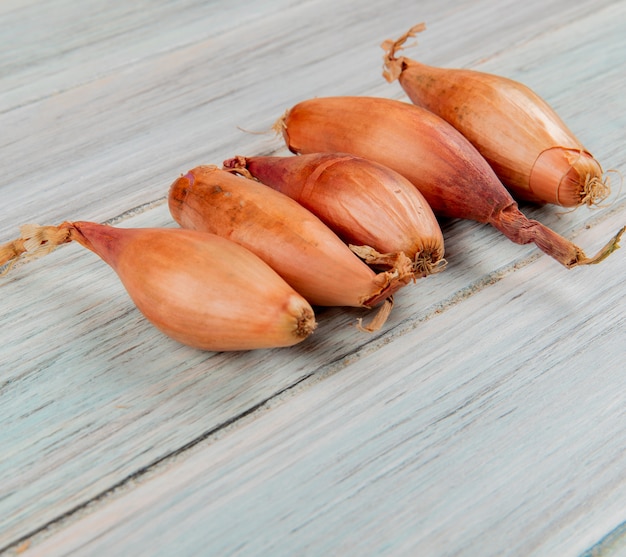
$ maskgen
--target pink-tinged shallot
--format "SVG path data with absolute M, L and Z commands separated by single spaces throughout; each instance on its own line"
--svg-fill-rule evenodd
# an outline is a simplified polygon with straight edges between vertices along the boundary
M 433 112 L 447 121 L 468 138 L 489 163 L 504 184 L 516 198 L 539 203 L 549 203 L 569 207 L 585 204 L 590 206 L 604 200 L 610 193 L 608 178 L 604 180 L 601 166 L 551 107 L 528 87 L 511 79 L 474 70 L 437 68 L 396 54 L 408 38 L 425 29 L 424 23 L 413 27 L 396 41 L 388 40 L 381 45 L 386 50 L 384 76 L 390 82 L 397 79 L 412 102 Z
M 376 254 L 373 249 L 373 264 L 389 265 L 392 269 L 377 274 L 351 251 L 345 243 L 317 217 L 291 198 L 260 183 L 213 166 L 199 166 L 177 179 L 171 186 L 168 199 L 171 215 L 182 227 L 215 233 L 240 244 L 259 256 L 312 304 L 320 306 L 346 306 L 370 308 L 385 301 L 372 327 L 379 329 L 391 309 L 392 294 L 414 279 L 411 262 L 404 254 Z
M 0 265 L 24 256 L 34 255 L 73 240 L 94 252 L 114 269 L 136 306 L 153 325 L 173 339 L 196 348 L 215 351 L 243 350 L 289 346 L 304 340 L 317 326 L 311 305 L 262 260 L 244 248 L 219 236 L 194 231 L 166 228 L 121 228 L 80 221 L 65 222 L 58 226 L 24 226 L 21 237 L 0 247 Z
M 223 162 L 225 168 L 250 176 L 294 199 L 321 219 L 359 254 L 358 246 L 367 245 L 380 252 L 404 252 L 413 262 L 416 276 L 425 276 L 441 270 L 445 267 L 443 236 L 438 222 L 432 210 L 420 192 L 405 178 L 396 172 L 370 160 L 343 153 L 314 153 L 300 156 L 238 156 Z
M 294 153 L 345 152 L 373 160 L 390 168 L 404 176 L 420 190 L 435 213 L 441 216 L 468 219 L 491 224 L 514 242 L 521 244 L 534 243 L 543 251 L 568 268 L 600 262 L 618 247 L 624 227 L 594 257 L 588 258 L 581 249 L 538 221 L 528 219 L 519 209 L 516 203 L 487 162 L 476 149 L 458 130 L 434 113 L 415 105 L 391 99 L 374 97 L 321 97 L 300 102 L 285 113 L 276 123 L 275 128 L 281 131 L 288 148 Z

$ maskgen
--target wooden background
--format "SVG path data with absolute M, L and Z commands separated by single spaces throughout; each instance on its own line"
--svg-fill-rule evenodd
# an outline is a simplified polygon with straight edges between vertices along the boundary
M 613 556 L 626 554 L 626 253 L 621 249 L 599 266 L 566 270 L 532 246 L 517 246 L 489 227 L 466 221 L 445 221 L 443 225 L 449 269 L 401 292 L 387 326 L 371 336 L 354 329 L 360 310 L 329 309 L 319 312 L 317 333 L 294 348 L 240 353 L 203 353 L 173 342 L 151 327 L 135 309 L 111 268 L 78 245 L 66 245 L 46 257 L 14 267 L 0 282 L 0 551 L 12 555 L 202 555 Z M 129 226 L 175 226 L 163 201 L 175 177 L 198 164 L 219 164 L 228 156 L 287 152 L 269 128 L 288 106 L 315 95 L 375 95 L 406 99 L 398 84 L 383 81 L 381 42 L 424 20 L 429 28 L 408 55 L 434 65 L 480 69 L 520 80 L 546 98 L 605 167 L 626 174 L 626 1 L 390 0 L 384 3 L 331 0 L 214 1 L 6 0 L 0 3 L 0 242 L 14 238 L 22 223 L 56 224 L 64 220 L 91 220 Z M 522 209 L 594 254 L 625 222 L 626 193 L 616 177 L 613 196 L 602 208 L 573 211 L 522 204 Z

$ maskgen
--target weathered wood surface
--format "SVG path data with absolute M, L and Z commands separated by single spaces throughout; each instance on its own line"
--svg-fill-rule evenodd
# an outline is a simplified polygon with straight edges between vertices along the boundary
M 230 354 L 201 353 L 164 338 L 137 313 L 112 271 L 93 255 L 74 244 L 14 269 L 1 281 L 0 416 L 0 550 L 37 555 L 172 554 L 582 555 L 618 555 L 625 545 L 626 474 L 624 253 L 620 250 L 599 266 L 567 271 L 532 247 L 513 245 L 492 229 L 472 222 L 444 222 L 449 269 L 399 294 L 389 324 L 376 335 L 364 335 L 351 326 L 361 311 L 332 309 L 321 312 L 316 335 L 292 349 Z M 382 80 L 380 42 L 425 19 L 429 28 L 409 55 L 434 64 L 478 68 L 522 80 L 546 98 L 605 166 L 625 173 L 626 109 L 626 2 L 451 2 L 390 1 L 384 8 L 352 2 L 176 3 L 10 2 L 0 3 L 1 242 L 11 239 L 25 222 L 55 223 L 67 219 L 109 221 L 125 226 L 174 226 L 162 201 L 173 178 L 199 163 L 218 163 L 234 154 L 281 152 L 283 144 L 272 134 L 248 134 L 236 127 L 263 132 L 291 104 L 314 95 L 371 94 L 404 98 L 399 86 Z M 571 212 L 526 206 L 524 210 L 593 253 L 624 223 L 625 194 L 617 187 L 609 207 Z

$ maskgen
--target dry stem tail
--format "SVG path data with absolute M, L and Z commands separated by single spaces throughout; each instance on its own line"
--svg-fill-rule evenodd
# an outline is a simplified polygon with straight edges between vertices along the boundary
M 18 260 L 33 259 L 48 254 L 60 245 L 71 241 L 71 225 L 68 223 L 64 223 L 58 226 L 42 226 L 31 224 L 23 225 L 20 229 L 20 237 L 0 246 L 0 267 L 7 266 L 0 274 L 6 274 Z
M 423 22 L 410 28 L 406 33 L 396 40 L 388 39 L 383 42 L 381 46 L 385 52 L 383 57 L 384 63 L 384 68 L 383 75 L 388 82 L 392 82 L 397 79 L 402 71 L 402 62 L 401 58 L 396 58 L 396 53 L 404 48 L 404 44 L 408 39 L 416 36 L 416 34 L 423 31 L 427 28 Z
M 515 243 L 522 244 L 534 243 L 544 252 L 566 267 L 571 268 L 581 265 L 596 264 L 604 260 L 619 247 L 619 241 L 626 228 L 624 226 L 594 257 L 587 257 L 583 250 L 551 229 L 537 221 L 529 219 L 520 212 L 516 205 L 512 205 L 492 217 L 491 224 L 499 230 Z
M 360 331 L 371 333 L 377 331 L 384 325 L 388 318 L 393 307 L 393 296 L 386 299 L 369 324 L 365 326 L 362 325 L 362 319 L 358 318 L 357 327 Z

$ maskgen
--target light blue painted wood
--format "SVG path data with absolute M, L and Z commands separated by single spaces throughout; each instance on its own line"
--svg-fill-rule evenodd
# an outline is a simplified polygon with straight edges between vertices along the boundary
M 386 84 L 380 75 L 382 67 L 380 41 L 403 32 L 410 22 L 424 19 L 432 23 L 423 51 L 430 61 L 454 66 L 474 62 L 558 27 L 573 17 L 584 18 L 611 2 L 604 0 L 572 6 L 567 2 L 526 2 L 521 21 L 514 19 L 519 4 L 468 1 L 444 3 L 434 0 L 417 5 L 409 0 L 395 0 L 382 10 L 377 4 L 355 10 L 352 3 L 321 0 L 290 5 L 269 3 L 265 18 L 249 18 L 245 9 L 227 2 L 164 5 L 149 10 L 144 3 L 113 7 L 106 2 L 85 21 L 86 7 L 69 1 L 45 6 L 7 2 L 0 22 L 6 71 L 0 69 L 1 143 L 4 163 L 0 177 L 0 196 L 12 202 L 0 224 L 0 236 L 10 238 L 17 226 L 36 217 L 40 221 L 54 222 L 73 217 L 101 221 L 161 196 L 171 177 L 200 163 L 219 162 L 235 153 L 276 150 L 275 137 L 244 134 L 237 127 L 267 131 L 284 109 L 308 96 L 336 94 L 365 94 L 401 95 L 398 87 Z M 475 22 L 488 12 L 500 23 L 488 28 Z M 26 25 L 29 5 L 35 16 L 33 27 L 21 32 L 18 24 Z M 571 98 L 578 98 L 573 89 L 568 89 Z
M 190 555 L 485 555 L 577 556 L 608 527 L 624 519 L 626 449 L 624 390 L 624 302 L 612 298 L 626 269 L 626 258 L 607 260 L 608 278 L 600 285 L 589 279 L 593 271 L 565 275 L 543 257 L 419 325 L 389 334 L 389 342 L 306 389 L 290 393 L 229 431 L 111 498 L 26 553 L 29 557 L 77 554 Z M 620 219 L 615 217 L 597 229 L 605 232 Z
M 568 538 L 573 552 L 590 547 L 623 521 L 623 387 L 618 369 L 625 353 L 622 251 L 600 266 L 567 272 L 529 246 L 513 245 L 492 229 L 466 221 L 444 223 L 449 269 L 401 293 L 385 330 L 365 337 L 351 326 L 362 311 L 325 310 L 313 339 L 292 349 L 242 354 L 199 353 L 165 339 L 137 314 L 111 270 L 79 246 L 66 246 L 45 258 L 14 269 L 1 283 L 0 356 L 0 549 L 30 539 L 35 551 L 66 553 L 79 542 L 97 551 L 96 534 L 111 525 L 110 547 L 196 548 L 211 538 L 225 545 L 283 538 L 285 548 L 309 548 L 313 554 L 348 543 L 356 548 L 383 533 L 389 548 L 410 548 L 419 539 L 433 547 L 487 538 L 497 545 L 513 534 L 524 556 L 532 541 L 547 555 Z M 434 64 L 477 67 L 527 81 L 552 102 L 603 163 L 624 173 L 624 46 L 625 1 L 496 3 L 481 1 L 415 3 L 402 0 L 367 7 L 348 2 L 265 3 L 254 10 L 245 3 L 91 3 L 88 19 L 83 5 L 69 0 L 52 4 L 0 2 L 0 181 L 2 242 L 14 236 L 22 222 L 54 223 L 65 219 L 116 220 L 124 226 L 173 226 L 162 199 L 175 176 L 198 163 L 216 163 L 235 154 L 281 151 L 282 143 L 272 134 L 246 134 L 236 127 L 266 131 L 285 108 L 306 97 L 325 94 L 377 94 L 403 99 L 401 89 L 382 80 L 380 43 L 424 18 L 429 28 L 409 54 Z M 622 191 L 611 207 L 573 212 L 524 206 L 526 211 L 593 253 L 622 223 L 625 199 Z M 410 513 L 414 499 L 435 509 L 434 517 Z M 521 493 L 535 468 L 544 475 L 533 492 Z M 501 302 L 523 311 L 519 322 L 510 323 Z M 421 466 L 411 459 L 414 446 L 433 457 Z M 486 469 L 466 470 L 481 455 L 488 455 Z M 121 506 L 137 512 L 124 527 Z M 518 435 L 525 441 L 520 447 L 509 444 Z
M 622 554 L 626 551 L 626 523 L 622 523 L 615 529 L 591 547 L 580 556 L 583 557 L 595 557 L 614 556 Z

